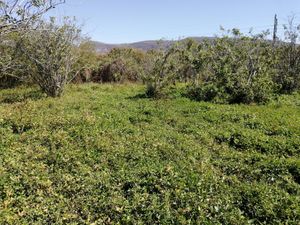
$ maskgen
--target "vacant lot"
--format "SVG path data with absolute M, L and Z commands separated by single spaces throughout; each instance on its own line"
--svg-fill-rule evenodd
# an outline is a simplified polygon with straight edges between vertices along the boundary
M 0 224 L 114 224 L 118 223 L 125 224 L 248 224 L 300 224 L 300 95 L 284 96 L 266 106 L 247 105 L 222 105 L 200 102 L 193 102 L 183 97 L 161 100 L 153 100 L 140 97 L 144 87 L 137 85 L 104 85 L 88 84 L 79 86 L 70 86 L 63 97 L 58 99 L 46 98 L 39 92 L 34 89 L 22 88 L 0 91 Z

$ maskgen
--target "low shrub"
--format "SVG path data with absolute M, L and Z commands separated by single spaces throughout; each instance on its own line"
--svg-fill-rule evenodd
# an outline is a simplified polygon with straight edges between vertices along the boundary
M 201 85 L 197 85 L 189 86 L 187 90 L 186 96 L 190 98 L 191 99 L 198 101 L 211 101 L 215 100 L 219 93 L 218 87 L 213 83 L 208 83 Z

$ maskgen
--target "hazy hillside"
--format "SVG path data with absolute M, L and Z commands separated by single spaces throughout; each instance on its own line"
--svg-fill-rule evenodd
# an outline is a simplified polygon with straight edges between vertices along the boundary
M 166 48 L 176 41 L 178 40 L 149 40 L 147 41 L 143 41 L 131 43 L 113 44 L 106 43 L 94 41 L 92 42 L 95 44 L 97 51 L 103 53 L 108 52 L 112 49 L 114 48 L 118 48 L 127 47 L 134 48 L 146 51 L 148 50 L 160 48 L 161 47 Z M 198 41 L 201 41 L 208 38 L 209 39 L 211 39 L 211 37 L 189 37 L 191 38 Z

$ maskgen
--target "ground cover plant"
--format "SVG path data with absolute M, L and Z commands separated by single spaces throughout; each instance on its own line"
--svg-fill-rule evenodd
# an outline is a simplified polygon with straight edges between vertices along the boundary
M 144 86 L 136 84 L 84 84 L 68 86 L 62 98 L 48 98 L 35 87 L 21 87 L 0 91 L 0 224 L 299 224 L 300 217 L 300 94 L 284 95 L 264 105 L 227 105 L 204 102 L 196 102 L 184 97 L 169 99 L 155 99 L 143 98 Z

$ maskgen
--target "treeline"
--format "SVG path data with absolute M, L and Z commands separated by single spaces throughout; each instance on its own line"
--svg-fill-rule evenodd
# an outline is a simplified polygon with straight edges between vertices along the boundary
M 288 94 L 300 89 L 300 47 L 297 43 L 300 29 L 291 22 L 285 29 L 285 39 L 274 42 L 267 39 L 268 33 L 243 35 L 238 29 L 225 31 L 223 36 L 199 42 L 192 40 L 179 41 L 168 49 L 161 49 L 145 52 L 134 49 L 114 49 L 106 54 L 98 54 L 91 42 L 82 37 L 81 33 L 74 20 L 66 17 L 60 24 L 52 17 L 48 22 L 34 17 L 28 17 L 30 22 L 25 21 L 25 26 L 17 24 L 12 20 L 6 19 L 2 16 L 0 27 L 0 51 L 1 55 L 0 66 L 0 88 L 14 87 L 19 84 L 37 85 L 49 96 L 56 97 L 61 95 L 66 84 L 70 82 L 78 83 L 89 82 L 140 82 L 146 85 L 145 96 L 157 98 L 166 97 L 173 91 L 177 84 L 182 84 L 179 93 L 197 101 L 211 101 L 223 103 L 266 103 L 272 96 L 283 93 Z M 33 7 L 44 9 L 41 4 Z

